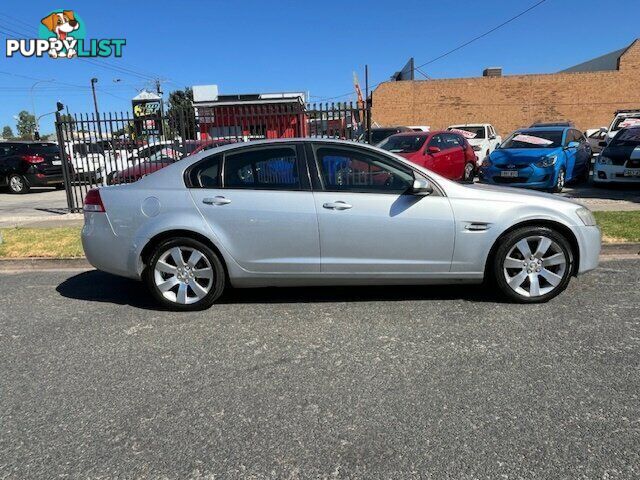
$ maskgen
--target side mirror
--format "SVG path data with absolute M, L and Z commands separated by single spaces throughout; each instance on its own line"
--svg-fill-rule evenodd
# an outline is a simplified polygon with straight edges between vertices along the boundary
M 431 184 L 427 179 L 421 178 L 415 178 L 412 186 L 409 192 L 414 195 L 421 195 L 425 196 L 429 195 L 433 192 L 433 188 Z
M 498 137 L 494 134 L 491 134 L 489 137 L 490 140 L 494 140 Z
M 572 141 L 567 144 L 566 148 L 576 148 L 580 146 L 580 143 L 575 141 Z
M 426 153 L 433 154 L 441 152 L 441 150 L 439 147 L 435 146 L 429 146 L 427 149 Z

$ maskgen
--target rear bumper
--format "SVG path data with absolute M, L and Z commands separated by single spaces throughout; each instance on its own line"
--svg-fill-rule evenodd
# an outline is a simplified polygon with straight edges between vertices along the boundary
M 599 227 L 595 226 L 578 226 L 573 228 L 578 241 L 580 252 L 578 269 L 577 273 L 582 274 L 594 269 L 598 266 L 601 247 L 601 232 Z
M 64 183 L 64 179 L 62 174 L 49 175 L 45 174 L 26 174 L 25 177 L 29 185 L 37 187 L 42 186 L 59 185 Z
M 82 243 L 86 258 L 92 266 L 100 270 L 117 275 L 135 279 L 140 279 L 137 266 L 133 260 L 135 256 L 135 246 L 128 241 L 115 235 L 106 213 L 84 213 L 85 221 L 81 235 Z

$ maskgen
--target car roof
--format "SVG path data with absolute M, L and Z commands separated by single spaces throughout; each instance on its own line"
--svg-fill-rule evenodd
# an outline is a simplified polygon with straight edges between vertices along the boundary
M 533 127 L 528 127 L 516 130 L 520 132 L 529 131 L 564 131 L 570 129 L 575 129 L 575 127 L 567 126 L 537 126 Z

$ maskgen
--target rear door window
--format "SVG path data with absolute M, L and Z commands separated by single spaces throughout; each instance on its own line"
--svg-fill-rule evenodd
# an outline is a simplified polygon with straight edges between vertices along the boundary
M 294 146 L 275 147 L 254 149 L 224 155 L 224 171 L 223 175 L 225 188 L 254 189 L 295 190 L 301 189 L 296 150 Z

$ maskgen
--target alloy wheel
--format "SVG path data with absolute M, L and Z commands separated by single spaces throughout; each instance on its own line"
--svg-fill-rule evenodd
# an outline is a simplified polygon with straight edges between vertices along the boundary
M 204 298 L 214 286 L 214 271 L 210 262 L 203 252 L 191 247 L 177 246 L 169 249 L 160 256 L 154 266 L 154 280 L 156 286 L 164 298 L 174 303 L 186 305 L 196 303 Z
M 474 167 L 472 164 L 469 163 L 465 165 L 464 174 L 464 180 L 466 181 L 470 181 L 473 179 L 473 175 Z
M 20 192 L 24 189 L 25 185 L 24 186 L 24 181 L 21 177 L 17 175 L 13 175 L 10 179 L 9 184 L 12 191 L 16 192 Z
M 556 186 L 556 191 L 560 193 L 563 189 L 565 185 L 565 173 L 563 169 L 561 169 L 558 174 L 558 176 Z
M 529 236 L 520 240 L 513 245 L 505 257 L 503 264 L 503 273 L 507 284 L 513 291 L 522 296 L 532 298 L 545 295 L 553 291 L 562 283 L 567 267 L 567 258 L 563 249 L 553 240 L 545 236 Z

